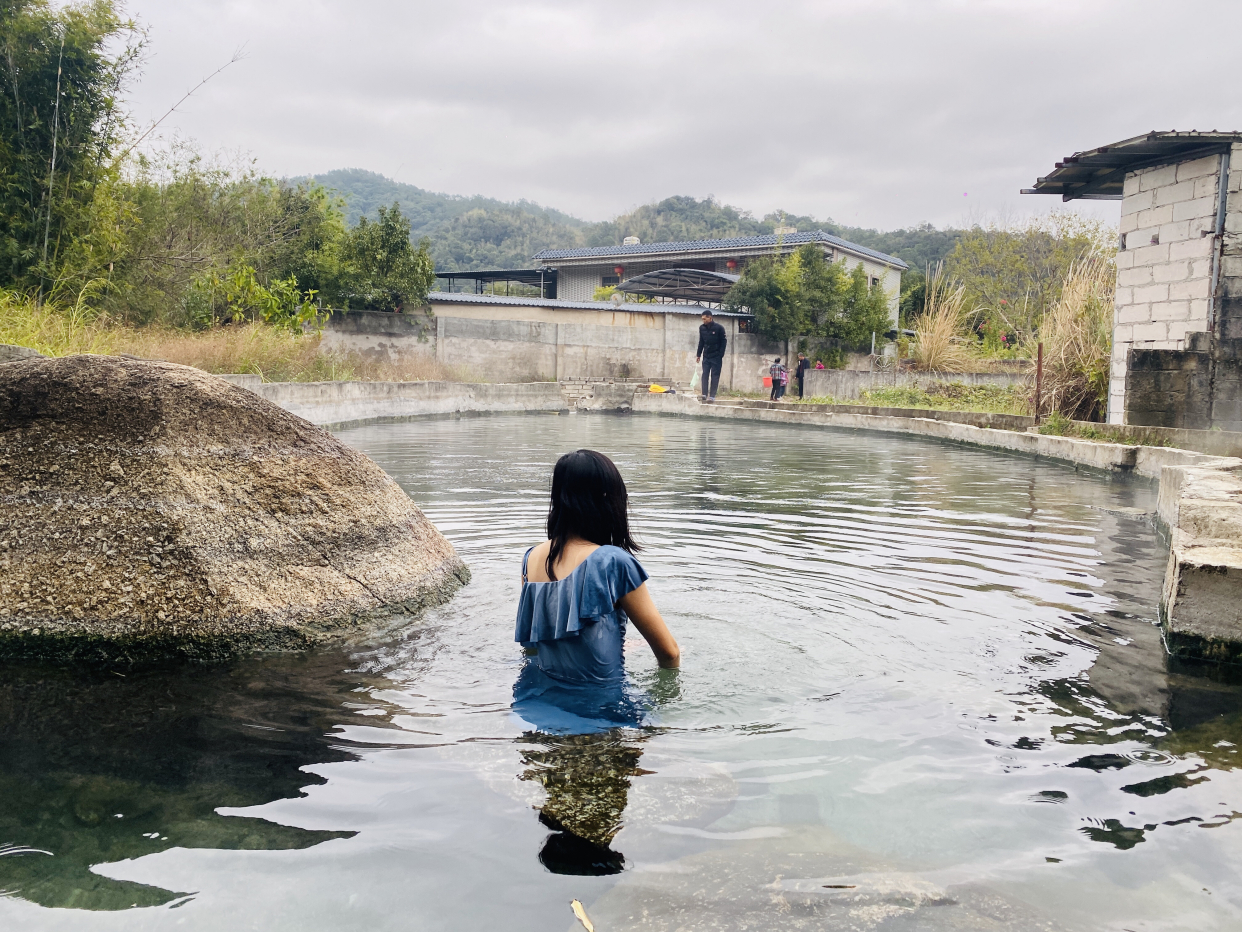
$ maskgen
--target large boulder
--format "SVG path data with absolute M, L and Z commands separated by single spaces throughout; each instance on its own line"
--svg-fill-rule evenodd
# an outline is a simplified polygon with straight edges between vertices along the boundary
M 252 649 L 297 649 L 445 601 L 469 574 L 451 545 L 391 478 L 369 459 L 308 422 L 247 391 L 193 368 L 138 359 L 84 355 L 57 359 L 36 359 L 0 364 L 0 657 L 138 659 L 169 654 L 210 659 Z

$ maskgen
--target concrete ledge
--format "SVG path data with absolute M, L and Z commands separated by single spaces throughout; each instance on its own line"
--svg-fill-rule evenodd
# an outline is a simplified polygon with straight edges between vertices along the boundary
M 505 384 L 431 382 L 321 382 L 317 383 L 266 383 L 251 389 L 271 402 L 319 426 L 338 427 L 368 422 L 460 413 L 509 412 L 567 412 L 569 408 L 558 384 L 554 382 L 537 382 Z
M 1170 555 L 1161 602 L 1161 620 L 1170 654 L 1233 662 L 1242 662 L 1242 461 L 1210 467 L 1165 466 L 1160 474 L 1159 517 L 1170 533 Z
M 756 405 L 734 406 L 725 404 L 703 405 L 692 395 L 640 394 L 634 397 L 633 411 L 643 413 L 750 420 L 828 428 L 870 430 L 898 434 L 923 436 L 1004 451 L 1022 453 L 1106 472 L 1135 474 L 1158 480 L 1165 465 L 1215 466 L 1225 463 L 1242 465 L 1242 461 L 1170 448 L 1104 443 L 1073 438 L 983 427 L 930 417 L 912 417 L 903 409 L 900 415 L 856 414 L 849 406 Z M 832 408 L 829 412 L 803 409 Z
M 1230 431 L 1181 429 L 1074 422 L 1078 427 L 1089 429 L 1106 436 L 1109 441 L 1125 445 L 1142 446 L 1161 445 L 1216 456 L 1242 457 L 1242 433 Z M 744 407 L 761 407 L 785 410 L 807 410 L 822 413 L 848 413 L 925 418 L 1019 431 L 1034 427 L 1037 423 L 1033 417 L 979 412 L 883 407 L 879 406 L 775 403 L 747 399 L 741 402 Z
M 742 406 L 779 410 L 808 411 L 818 413 L 845 413 L 886 416 L 922 418 L 968 424 L 975 426 L 1021 431 L 1037 425 L 1034 417 L 992 413 L 878 406 L 823 404 L 796 404 L 753 400 L 747 399 L 742 401 Z

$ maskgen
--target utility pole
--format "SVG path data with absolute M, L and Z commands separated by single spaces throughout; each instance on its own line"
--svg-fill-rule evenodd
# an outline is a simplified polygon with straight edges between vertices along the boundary
M 1037 425 L 1039 424 L 1042 401 L 1043 361 L 1043 342 L 1039 341 L 1037 351 L 1037 361 L 1035 395 L 1035 421 Z

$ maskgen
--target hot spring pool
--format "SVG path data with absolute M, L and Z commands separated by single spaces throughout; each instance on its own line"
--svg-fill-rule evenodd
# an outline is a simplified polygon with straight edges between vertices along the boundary
M 224 667 L 93 673 L 5 667 L 0 694 L 0 927 L 31 930 L 579 930 L 567 904 L 579 898 L 600 932 L 636 929 L 1239 929 L 1242 918 L 1242 790 L 1242 690 L 1166 663 L 1153 622 L 1167 553 L 1153 528 L 1154 486 L 935 442 L 760 424 L 633 417 L 533 415 L 422 421 L 341 431 L 407 488 L 470 564 L 474 582 L 401 635 L 306 656 L 256 657 Z M 591 734 L 540 735 L 509 708 L 523 659 L 511 636 L 522 550 L 540 538 L 550 466 L 559 453 L 585 445 L 613 455 L 627 480 L 654 596 L 684 649 L 681 673 L 659 672 L 642 640 L 630 642 L 628 668 L 649 709 L 646 726 Z

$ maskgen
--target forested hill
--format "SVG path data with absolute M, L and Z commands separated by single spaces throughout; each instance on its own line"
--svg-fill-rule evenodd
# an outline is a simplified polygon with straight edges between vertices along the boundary
M 340 169 L 317 176 L 315 180 L 342 195 L 351 226 L 363 215 L 374 217 L 377 206 L 399 202 L 403 213 L 410 219 L 414 238 L 429 237 L 437 270 L 531 267 L 531 256 L 542 249 L 619 244 L 625 236 L 637 236 L 644 242 L 675 241 L 754 235 L 773 232 L 783 215 L 777 210 L 757 220 L 748 213 L 710 199 L 676 196 L 638 208 L 609 221 L 590 222 L 526 201 L 510 203 L 478 196 L 466 197 L 434 193 L 360 169 Z M 889 232 L 846 226 L 808 216 L 784 214 L 784 223 L 803 231 L 821 229 L 857 243 L 901 258 L 918 270 L 945 257 L 954 247 L 962 231 L 937 229 L 929 225 Z

